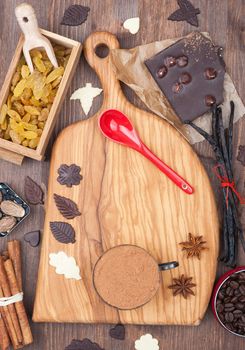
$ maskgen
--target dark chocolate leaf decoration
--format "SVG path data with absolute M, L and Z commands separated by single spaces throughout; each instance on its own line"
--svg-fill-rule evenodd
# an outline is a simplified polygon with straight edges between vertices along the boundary
M 63 17 L 61 23 L 62 25 L 75 26 L 81 25 L 83 23 L 87 20 L 88 14 L 91 8 L 80 5 L 72 5 L 66 9 Z
M 57 222 L 50 222 L 50 228 L 53 235 L 55 239 L 61 243 L 67 244 L 70 243 L 75 243 L 75 232 L 73 228 L 69 223 L 61 222 L 55 221 Z
M 237 158 L 238 161 L 241 162 L 242 165 L 245 166 L 245 145 L 240 145 L 239 148 L 239 150 Z
M 177 21 L 186 21 L 190 24 L 194 26 L 198 27 L 198 20 L 197 15 L 201 13 L 200 12 L 199 8 L 195 8 L 190 1 L 186 0 L 177 0 L 180 9 L 177 10 L 168 17 L 168 20 Z
M 35 205 L 39 204 L 43 204 L 43 197 L 44 195 L 43 191 L 39 185 L 28 176 L 25 179 L 24 191 L 25 193 L 26 200 L 31 204 Z
M 72 340 L 72 342 L 64 349 L 67 350 L 104 350 L 96 343 L 91 342 L 88 338 L 82 340 Z
M 117 324 L 115 327 L 110 329 L 109 334 L 111 337 L 112 338 L 119 340 L 125 340 L 125 328 L 123 324 Z
M 168 20 L 177 21 L 184 21 L 185 19 L 185 17 L 181 9 L 179 9 L 177 10 L 171 14 L 168 18 Z
M 63 216 L 64 218 L 68 219 L 72 219 L 76 217 L 76 216 L 80 216 L 81 214 L 79 211 L 76 203 L 70 199 L 56 194 L 54 194 L 54 199 L 57 207 L 59 211 Z
M 58 170 L 59 177 L 58 175 L 57 181 L 62 185 L 66 185 L 67 187 L 71 187 L 74 185 L 79 185 L 83 177 L 80 175 L 81 167 L 74 164 L 71 164 L 70 166 L 66 164 L 62 164 Z

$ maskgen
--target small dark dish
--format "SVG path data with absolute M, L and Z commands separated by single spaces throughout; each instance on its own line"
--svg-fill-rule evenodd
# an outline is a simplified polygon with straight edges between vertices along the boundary
M 245 337 L 245 266 L 241 266 L 228 272 L 220 277 L 214 289 L 212 300 L 212 309 L 216 319 L 226 330 L 233 334 L 241 337 Z
M 16 223 L 14 227 L 9 230 L 5 232 L 0 232 L 0 237 L 4 237 L 6 236 L 16 228 L 30 213 L 30 208 L 28 204 L 20 197 L 18 195 L 13 189 L 6 184 L 4 183 L 0 183 L 0 191 L 2 195 L 2 200 L 8 200 L 12 201 L 17 204 L 21 206 L 24 210 L 25 211 L 25 215 L 24 216 L 20 218 L 16 218 Z M 2 219 L 5 215 L 0 209 L 0 215 Z

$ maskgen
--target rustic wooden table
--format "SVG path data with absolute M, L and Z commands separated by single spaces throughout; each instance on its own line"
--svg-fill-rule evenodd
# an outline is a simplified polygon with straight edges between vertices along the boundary
M 78 27 L 61 26 L 60 22 L 65 9 L 75 2 L 70 0 L 28 0 L 34 6 L 41 27 L 58 33 L 82 42 L 92 32 L 98 30 L 105 30 L 117 34 L 122 47 L 127 48 L 157 40 L 185 35 L 195 28 L 183 22 L 171 22 L 166 19 L 177 7 L 176 0 L 98 0 L 74 1 L 90 7 L 90 13 L 86 23 Z M 168 326 L 164 327 L 138 326 L 126 326 L 126 340 L 122 342 L 109 338 L 110 325 L 31 324 L 35 341 L 28 348 L 34 350 L 56 350 L 64 349 L 73 338 L 82 339 L 86 337 L 97 342 L 106 350 L 134 349 L 134 341 L 143 334 L 149 332 L 160 341 L 160 349 L 183 350 L 204 350 L 233 349 L 240 350 L 244 349 L 245 340 L 230 334 L 218 325 L 209 309 L 203 321 L 199 327 L 188 327 Z M 201 9 L 199 29 L 210 33 L 216 43 L 225 47 L 225 58 L 227 69 L 234 81 L 241 98 L 245 101 L 245 94 L 243 86 L 243 73 L 245 69 L 244 55 L 245 51 L 245 0 L 193 0 L 194 4 Z M 98 78 L 85 61 L 82 56 L 70 88 L 48 149 L 46 161 L 41 163 L 26 159 L 21 167 L 16 166 L 4 161 L 0 161 L 0 180 L 9 184 L 23 196 L 23 182 L 26 175 L 30 176 L 39 183 L 47 184 L 49 172 L 49 162 L 52 145 L 58 133 L 66 126 L 75 121 L 85 117 L 78 102 L 71 102 L 69 98 L 72 92 L 89 81 L 99 87 Z M 0 61 L 0 81 L 2 84 L 19 37 L 20 30 L 14 16 L 14 7 L 22 1 L 0 0 L 0 46 L 1 50 Z M 25 302 L 29 315 L 32 314 L 39 258 L 39 248 L 32 248 L 23 241 L 23 255 Z M 234 171 L 239 190 L 244 193 L 245 168 L 236 160 L 239 144 L 245 144 L 245 118 L 235 125 L 234 146 L 235 153 L 234 162 Z M 32 214 L 8 239 L 16 238 L 22 240 L 25 232 L 42 228 L 44 220 L 44 211 L 41 206 L 32 208 Z M 194 147 L 202 158 L 216 190 L 217 198 L 219 190 L 211 171 L 213 155 L 208 145 L 204 142 Z M 141 20 L 141 29 L 137 35 L 131 35 L 122 30 L 121 24 L 126 18 L 139 16 Z M 130 101 L 143 108 L 140 102 L 126 87 L 125 92 Z M 96 112 L 101 102 L 101 97 L 96 100 L 89 114 L 91 116 Z M 239 264 L 245 264 L 245 255 L 240 249 Z M 245 209 L 240 211 L 242 224 L 245 230 Z M 218 276 L 228 269 L 219 264 Z M 0 239 L 0 250 L 6 246 L 6 239 Z

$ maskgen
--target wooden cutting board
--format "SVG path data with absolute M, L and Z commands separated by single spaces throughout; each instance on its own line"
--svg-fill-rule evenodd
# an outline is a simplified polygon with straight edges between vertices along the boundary
M 113 72 L 110 61 L 110 56 L 100 59 L 95 53 L 95 48 L 102 43 L 112 49 L 119 48 L 119 43 L 114 35 L 104 32 L 99 32 L 91 35 L 85 43 L 85 57 L 100 78 L 104 93 L 104 101 L 100 111 L 94 117 L 69 126 L 61 132 L 53 148 L 50 172 L 46 214 L 33 319 L 38 322 L 125 323 L 126 324 L 167 324 L 198 325 L 202 319 L 208 305 L 215 277 L 218 253 L 219 227 L 215 200 L 207 174 L 194 151 L 182 136 L 169 124 L 155 115 L 138 109 L 127 101 Z M 162 273 L 162 284 L 157 294 L 147 305 L 132 311 L 119 311 L 105 304 L 95 292 L 92 281 L 93 267 L 103 251 L 120 244 L 135 244 L 144 248 L 160 263 L 175 260 L 179 260 L 179 268 Z M 146 159 L 134 151 L 105 139 L 98 127 L 98 117 L 102 111 L 112 108 L 118 109 L 127 115 L 134 125 L 145 144 L 192 185 L 195 189 L 194 195 L 187 195 Z M 49 253 L 55 253 L 62 250 L 68 255 L 74 257 L 80 268 L 82 280 L 78 281 L 66 279 L 63 275 L 56 274 L 55 269 L 49 265 Z M 57 181 L 57 171 L 61 164 L 74 164 L 80 165 L 83 178 L 79 186 L 68 187 L 60 185 Z M 189 231 L 195 235 L 203 235 L 209 250 L 202 251 L 201 260 L 188 258 L 181 250 L 179 243 L 187 240 Z M 76 244 L 62 244 L 55 240 L 49 228 L 50 221 L 65 221 L 71 223 L 76 232 Z M 172 282 L 173 277 L 177 278 L 182 274 L 192 277 L 197 286 L 194 290 L 196 295 L 190 297 L 186 300 L 180 296 L 173 297 L 171 290 L 167 288 Z M 82 215 L 72 220 L 65 220 L 58 211 L 53 200 L 54 193 L 70 198 L 77 203 Z

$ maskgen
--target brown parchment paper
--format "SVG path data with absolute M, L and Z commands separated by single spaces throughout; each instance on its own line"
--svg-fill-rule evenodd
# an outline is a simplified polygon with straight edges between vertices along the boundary
M 200 135 L 188 125 L 183 125 L 182 123 L 170 106 L 167 100 L 159 88 L 146 67 L 144 61 L 182 38 L 174 38 L 161 41 L 157 41 L 149 44 L 143 45 L 130 49 L 116 49 L 111 52 L 112 61 L 117 78 L 129 86 L 134 91 L 150 110 L 170 123 L 181 133 L 188 139 L 191 144 L 203 141 L 203 137 Z M 222 105 L 224 122 L 225 127 L 228 127 L 228 122 L 230 110 L 230 100 L 233 100 L 235 104 L 235 115 L 234 122 L 235 122 L 245 115 L 245 107 L 241 100 L 229 75 L 226 72 L 224 83 L 224 101 Z M 211 113 L 209 112 L 195 119 L 195 124 L 210 133 L 211 131 Z M 202 33 L 205 35 L 209 37 L 208 33 Z

